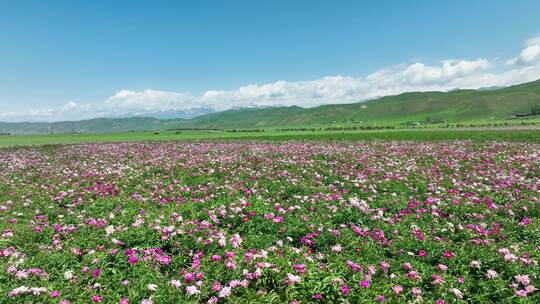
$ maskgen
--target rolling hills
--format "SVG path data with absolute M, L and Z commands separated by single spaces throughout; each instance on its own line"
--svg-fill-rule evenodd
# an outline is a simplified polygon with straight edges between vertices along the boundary
M 29 122 L 11 123 L 0 122 L 0 133 L 19 134 L 81 133 L 97 133 L 172 129 L 179 128 L 224 129 L 251 128 L 265 128 L 283 126 L 309 126 L 330 124 L 343 121 L 365 122 L 376 121 L 380 125 L 396 125 L 419 121 L 446 121 L 451 123 L 498 120 L 505 119 L 518 113 L 528 113 L 534 107 L 540 104 L 540 80 L 504 88 L 471 90 L 457 90 L 446 92 L 410 92 L 357 103 L 324 105 L 312 108 L 302 108 L 297 106 L 285 107 L 253 108 L 236 109 L 202 115 L 191 119 L 162 119 L 142 117 L 118 118 L 98 118 L 89 120 L 48 123 Z

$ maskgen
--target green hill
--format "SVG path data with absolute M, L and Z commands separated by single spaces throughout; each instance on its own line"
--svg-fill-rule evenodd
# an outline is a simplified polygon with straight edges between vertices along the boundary
M 237 109 L 203 115 L 190 119 L 162 119 L 138 117 L 124 118 L 101 118 L 88 120 L 47 123 L 0 123 L 0 133 L 21 134 L 74 133 L 96 133 L 169 129 L 180 128 L 221 129 L 256 128 L 291 126 L 309 126 L 331 124 L 337 122 L 348 121 L 368 123 L 376 120 L 378 125 L 398 125 L 412 122 L 437 121 L 446 121 L 450 123 L 502 120 L 519 113 L 530 113 L 535 106 L 540 105 L 540 80 L 504 88 L 485 90 L 458 90 L 447 92 L 413 92 L 392 96 L 388 96 L 365 102 L 327 105 L 311 108 L 302 108 L 297 106 L 285 107 L 253 108 Z
M 188 122 L 191 126 L 205 128 L 247 128 L 285 126 L 297 126 L 325 124 L 342 121 L 370 121 L 375 120 L 382 124 L 398 124 L 416 121 L 426 121 L 429 117 L 431 121 L 443 120 L 454 123 L 459 122 L 485 120 L 504 119 L 516 114 L 530 112 L 533 106 L 540 104 L 540 80 L 533 82 L 495 90 L 458 90 L 447 92 L 414 92 L 384 97 L 374 100 L 365 102 L 348 104 L 326 105 L 313 108 L 288 107 L 257 109 L 246 109 L 232 110 L 205 115 L 194 118 Z
M 179 119 L 171 120 L 162 120 L 154 118 L 138 117 L 131 117 L 129 118 L 100 118 L 77 121 L 66 121 L 50 123 L 38 122 L 22 122 L 14 123 L 0 122 L 0 133 L 19 134 L 41 134 L 80 133 L 102 133 L 132 131 L 138 131 L 159 130 L 165 128 L 172 123 L 177 124 L 183 121 Z

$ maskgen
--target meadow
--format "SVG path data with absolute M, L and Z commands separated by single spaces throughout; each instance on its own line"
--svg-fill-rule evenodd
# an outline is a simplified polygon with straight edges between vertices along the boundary
M 449 129 L 441 128 L 395 129 L 327 131 L 316 129 L 312 131 L 276 131 L 276 129 L 266 129 L 262 132 L 235 132 L 220 130 L 197 130 L 132 132 L 104 133 L 60 134 L 36 135 L 0 135 L 0 148 L 18 146 L 52 144 L 68 144 L 94 142 L 155 142 L 176 141 L 221 140 L 241 139 L 246 140 L 269 140 L 276 141 L 299 140 L 345 140 L 349 141 L 370 140 L 402 140 L 425 141 L 458 140 L 472 140 L 476 142 L 489 141 L 502 141 L 535 142 L 540 143 L 540 129 L 536 127 L 526 128 L 516 126 L 505 128 L 453 128 Z
M 537 130 L 497 131 L 411 131 L 329 134 L 295 134 L 275 136 L 249 134 L 251 138 L 169 141 L 179 134 L 144 133 L 146 142 L 111 142 L 24 146 L 0 148 L 0 303 L 407 303 L 540 303 L 538 287 L 540 248 L 540 148 Z M 63 136 L 59 142 L 96 140 L 95 136 Z M 18 144 L 41 143 L 36 138 L 23 137 Z

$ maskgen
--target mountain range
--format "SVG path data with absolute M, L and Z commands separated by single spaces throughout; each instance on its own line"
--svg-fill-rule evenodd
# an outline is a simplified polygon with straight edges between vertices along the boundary
M 359 123 L 377 122 L 378 125 L 396 125 L 422 121 L 444 121 L 450 123 L 497 120 L 505 119 L 520 113 L 529 113 L 540 106 L 540 80 L 503 88 L 495 87 L 473 90 L 454 90 L 446 92 L 410 92 L 397 95 L 383 97 L 369 101 L 346 104 L 332 104 L 309 108 L 304 108 L 296 106 L 284 107 L 252 108 L 233 109 L 224 111 L 204 114 L 189 119 L 181 118 L 168 118 L 175 113 L 165 113 L 159 117 L 98 118 L 78 121 L 68 121 L 47 123 L 43 122 L 0 122 L 0 133 L 19 134 L 96 133 L 135 131 L 150 131 L 170 129 L 240 129 L 282 127 L 303 127 L 332 124 L 345 121 Z

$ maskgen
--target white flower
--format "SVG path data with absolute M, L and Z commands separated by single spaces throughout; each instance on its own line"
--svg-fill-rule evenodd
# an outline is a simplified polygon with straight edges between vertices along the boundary
M 65 271 L 64 274 L 64 278 L 67 280 L 71 280 L 73 277 L 73 271 L 71 270 L 67 270 L 69 271 Z
M 297 276 L 289 273 L 288 272 L 287 277 L 288 284 L 292 285 L 300 282 L 301 281 L 301 277 L 299 276 Z
M 47 291 L 47 288 L 45 287 L 35 287 L 31 288 L 31 290 L 34 295 L 40 295 L 42 293 Z
M 470 267 L 479 269 L 480 268 L 481 262 L 476 260 L 474 260 L 470 262 Z
M 337 244 L 331 247 L 332 252 L 336 252 L 335 253 L 343 251 L 342 250 L 342 246 L 339 244 Z
M 148 284 L 147 286 L 148 290 L 152 291 L 156 291 L 158 286 L 155 284 Z
M 9 292 L 9 296 L 13 297 L 18 295 L 21 294 L 26 293 L 30 291 L 30 289 L 24 285 L 21 286 L 17 288 L 16 288 Z
M 463 294 L 460 290 L 456 288 L 452 288 L 451 290 L 456 297 L 460 299 L 464 298 L 463 297 Z
M 105 230 L 106 234 L 108 235 L 112 234 L 115 230 L 115 229 L 113 225 L 110 225 L 106 227 Z
M 178 289 L 180 287 L 181 283 L 179 280 L 172 279 L 171 281 L 170 279 L 170 284 L 176 288 Z

